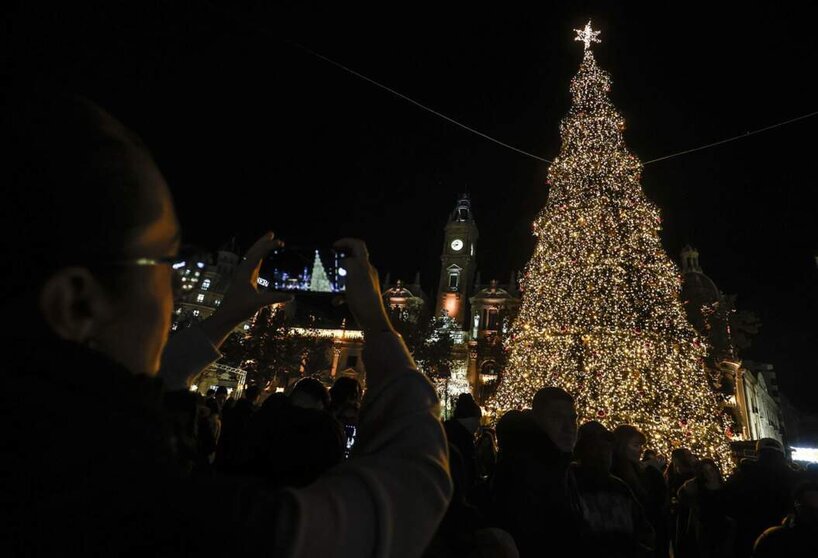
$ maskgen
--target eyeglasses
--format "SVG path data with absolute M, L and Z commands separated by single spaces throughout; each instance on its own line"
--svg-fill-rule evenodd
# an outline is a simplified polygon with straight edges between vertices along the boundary
M 170 265 L 172 269 L 172 287 L 174 299 L 178 299 L 182 293 L 183 281 L 186 262 L 184 256 L 176 255 L 177 256 L 157 257 L 144 257 L 111 261 L 105 265 L 120 266 L 152 267 L 163 265 Z
M 207 265 L 209 251 L 195 245 L 183 245 L 177 254 L 172 256 L 125 258 L 121 259 L 115 258 L 94 265 L 113 266 L 119 266 L 152 267 L 164 265 L 170 265 L 172 270 L 172 286 L 174 299 L 178 301 L 184 293 L 184 287 L 189 275 L 200 275 L 195 271 L 203 271 Z

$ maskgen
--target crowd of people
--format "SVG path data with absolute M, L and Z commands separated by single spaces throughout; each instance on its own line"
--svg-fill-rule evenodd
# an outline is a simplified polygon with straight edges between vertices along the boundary
M 769 438 L 757 441 L 755 457 L 744 458 L 725 481 L 715 461 L 698 457 L 686 448 L 675 449 L 669 459 L 646 446 L 646 437 L 632 425 L 621 425 L 611 431 L 595 420 L 578 425 L 572 396 L 559 388 L 547 387 L 536 393 L 529 410 L 507 412 L 496 424 L 497 453 L 492 455 L 478 451 L 486 435 L 466 436 L 469 425 L 460 409 L 475 409 L 464 416 L 480 416 L 469 394 L 460 396 L 454 418 L 446 422 L 455 494 L 467 494 L 466 505 L 484 521 L 477 526 L 499 528 L 511 535 L 520 556 L 546 556 L 558 549 L 569 549 L 569 556 L 685 558 L 772 556 L 817 556 L 818 480 L 814 472 L 788 462 L 782 442 Z M 461 551 L 446 555 L 480 555 L 461 538 Z M 490 472 L 474 476 L 474 470 Z M 447 515 L 454 513 L 454 501 Z
M 178 556 L 197 555 L 504 557 L 525 556 L 682 557 L 818 556 L 818 483 L 787 461 L 781 442 L 760 439 L 755 458 L 744 460 L 726 480 L 716 464 L 679 447 L 668 459 L 645 447 L 646 437 L 630 424 L 610 430 L 594 420 L 580 425 L 572 396 L 551 386 L 537 392 L 529 409 L 506 412 L 492 429 L 484 424 L 481 408 L 468 393 L 459 395 L 451 418 L 443 422 L 437 397 L 390 323 L 364 242 L 345 238 L 346 302 L 365 335 L 366 390 L 356 379 L 341 377 L 328 389 L 315 378 L 303 378 L 284 393 L 266 394 L 251 384 L 237 400 L 221 387 L 201 396 L 187 389 L 192 379 L 219 356 L 219 348 L 233 329 L 264 306 L 288 303 L 291 296 L 257 290 L 256 280 L 261 260 L 279 243 L 270 232 L 258 240 L 245 255 L 219 309 L 208 320 L 168 337 L 174 294 L 174 262 L 181 235 L 170 191 L 148 150 L 138 137 L 99 107 L 81 98 L 7 94 L 3 122 L 3 235 L 9 268 L 3 293 L 6 315 L 16 323 L 6 336 L 6 370 L 1 398 L 4 424 L 1 495 L 7 519 L 2 526 L 4 555 Z

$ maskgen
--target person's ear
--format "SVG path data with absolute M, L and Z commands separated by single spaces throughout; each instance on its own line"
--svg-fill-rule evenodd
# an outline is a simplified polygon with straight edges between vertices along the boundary
M 62 339 L 82 344 L 91 344 L 102 324 L 106 323 L 111 314 L 110 298 L 98 281 L 88 269 L 81 267 L 68 267 L 60 270 L 48 279 L 40 292 L 39 301 L 40 310 L 46 323 L 55 334 Z

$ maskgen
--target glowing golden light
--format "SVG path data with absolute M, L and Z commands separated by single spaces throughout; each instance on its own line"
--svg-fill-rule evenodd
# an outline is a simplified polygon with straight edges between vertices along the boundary
M 509 409 L 529 407 L 536 391 L 545 386 L 559 386 L 574 395 L 581 420 L 597 420 L 612 428 L 620 424 L 632 424 L 647 434 L 647 446 L 669 455 L 675 447 L 687 447 L 700 456 L 714 458 L 724 470 L 732 466 L 725 428 L 715 393 L 710 389 L 703 362 L 707 350 L 688 321 L 679 298 L 681 281 L 678 271 L 662 248 L 659 236 L 661 221 L 658 209 L 646 197 L 640 185 L 642 162 L 627 150 L 622 134 L 626 123 L 608 98 L 611 82 L 609 75 L 598 67 L 589 44 L 599 41 L 589 22 L 576 39 L 585 42 L 584 58 L 569 87 L 574 101 L 560 128 L 563 147 L 548 170 L 549 198 L 532 226 L 537 243 L 522 280 L 523 299 L 520 312 L 508 338 L 509 362 L 495 396 L 487 406 L 499 414 Z

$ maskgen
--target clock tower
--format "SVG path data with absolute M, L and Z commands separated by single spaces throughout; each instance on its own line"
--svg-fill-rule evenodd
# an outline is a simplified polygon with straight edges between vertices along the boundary
M 462 194 L 444 229 L 444 241 L 441 259 L 442 264 L 438 292 L 436 311 L 438 316 L 444 311 L 463 329 L 466 316 L 466 304 L 472 288 L 476 267 L 476 244 L 478 237 L 478 231 L 471 208 L 470 201 L 467 194 Z

